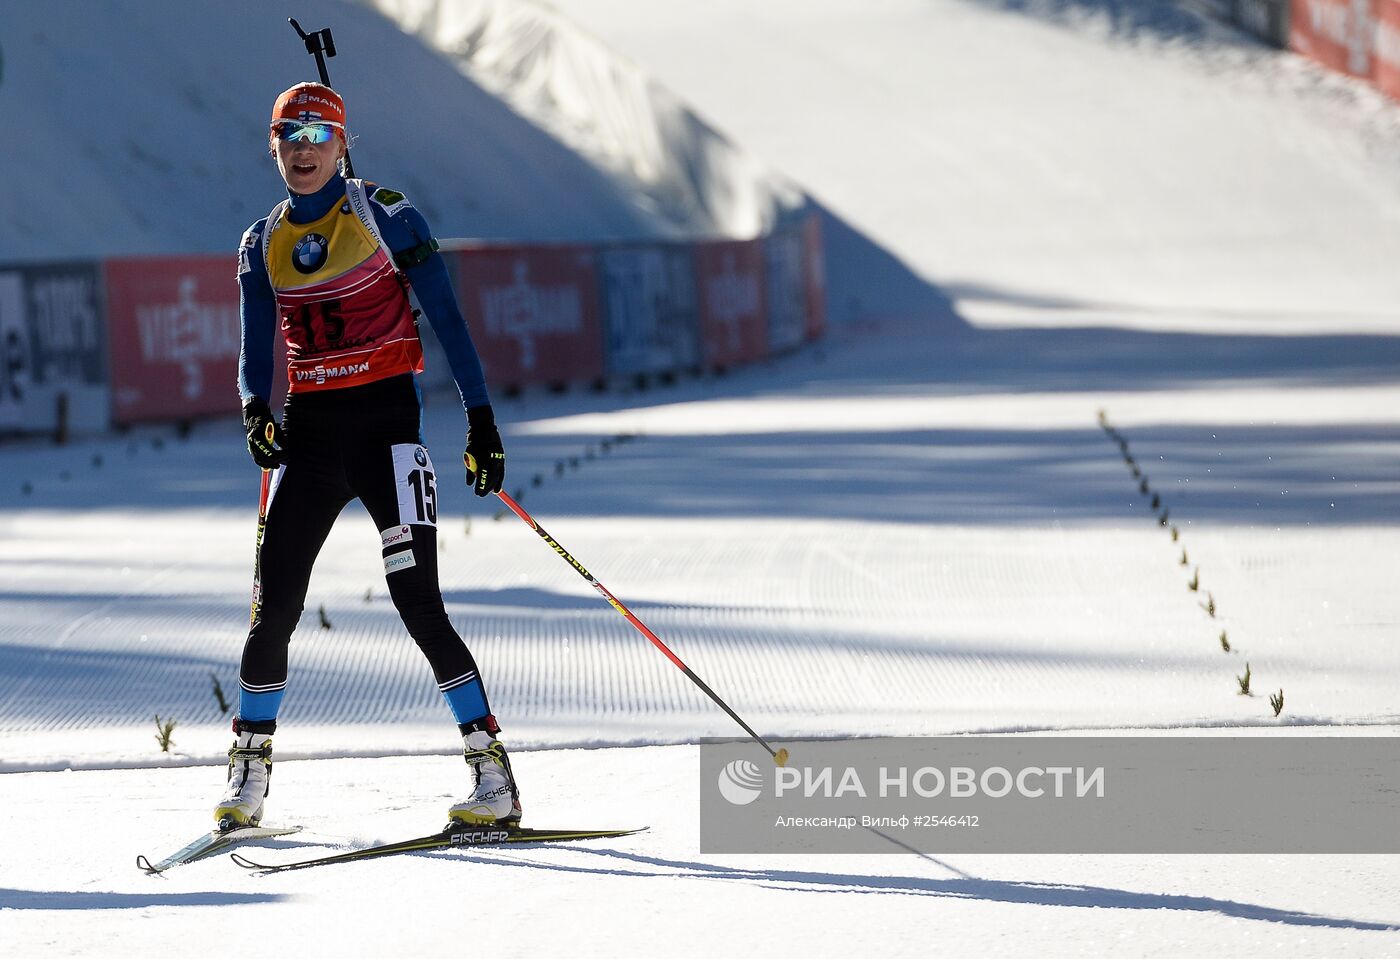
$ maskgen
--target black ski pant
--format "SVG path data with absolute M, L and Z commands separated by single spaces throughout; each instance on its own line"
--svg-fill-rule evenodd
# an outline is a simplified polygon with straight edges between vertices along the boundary
M 288 400 L 283 424 L 289 460 L 275 475 L 260 552 L 261 606 L 249 632 L 242 657 L 240 715 L 244 728 L 271 731 L 287 682 L 289 640 L 302 614 L 313 564 L 337 516 L 352 499 L 359 498 L 380 532 L 389 593 L 408 631 L 424 653 L 459 723 L 480 719 L 490 713 L 474 659 L 446 615 L 438 581 L 436 538 L 436 475 L 421 439 L 421 404 L 412 376 L 403 375 L 357 387 L 293 394 Z

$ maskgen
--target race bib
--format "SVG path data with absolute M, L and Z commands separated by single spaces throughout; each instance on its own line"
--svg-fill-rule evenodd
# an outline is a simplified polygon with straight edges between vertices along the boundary
M 427 449 L 419 444 L 395 444 L 392 449 L 399 507 L 399 523 L 406 525 L 424 525 L 437 527 L 437 513 L 435 473 Z

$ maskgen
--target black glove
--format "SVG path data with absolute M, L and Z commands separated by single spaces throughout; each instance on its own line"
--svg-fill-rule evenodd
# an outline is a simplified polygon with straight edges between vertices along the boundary
M 501 439 L 494 421 L 494 414 L 490 404 L 467 409 L 469 426 L 464 457 L 469 483 L 473 484 L 475 495 L 482 497 L 501 490 L 505 473 L 505 456 Z
M 249 451 L 255 463 L 264 470 L 274 469 L 284 464 L 287 458 L 285 436 L 265 401 L 259 397 L 254 396 L 243 405 L 243 418 Z

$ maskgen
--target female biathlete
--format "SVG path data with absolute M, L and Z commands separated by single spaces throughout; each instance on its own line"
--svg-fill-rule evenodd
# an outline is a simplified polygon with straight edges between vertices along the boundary
M 474 824 L 519 823 L 520 798 L 475 661 L 445 613 L 437 576 L 435 471 L 421 438 L 421 402 L 414 375 L 423 369 L 422 351 L 407 290 L 410 283 L 449 359 L 468 419 L 465 459 L 476 496 L 499 492 L 504 476 L 504 453 L 479 361 L 427 222 L 401 193 L 341 174 L 347 147 L 344 100 L 326 85 L 302 82 L 278 96 L 271 117 L 270 146 L 289 196 L 245 233 L 238 254 L 242 331 L 239 384 L 250 454 L 258 466 L 273 471 L 265 531 L 259 552 L 260 596 L 241 659 L 239 703 L 226 792 L 214 813 L 224 827 L 261 821 L 272 766 L 271 739 L 286 686 L 289 640 L 303 609 L 313 563 L 342 507 L 358 497 L 380 530 L 388 590 L 404 624 L 427 658 L 464 738 L 465 756 L 473 776 L 472 794 L 449 810 L 452 819 Z M 279 325 L 286 343 L 289 391 L 281 425 L 269 410 L 273 370 L 274 328 Z

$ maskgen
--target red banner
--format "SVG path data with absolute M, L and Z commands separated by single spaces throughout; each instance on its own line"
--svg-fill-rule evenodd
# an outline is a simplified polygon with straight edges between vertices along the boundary
M 594 253 L 585 247 L 536 248 L 498 248 L 469 250 L 448 254 L 456 266 L 456 293 L 487 376 L 488 386 L 509 390 L 525 386 L 587 382 L 599 379 L 604 373 L 602 325 Z
M 1378 88 L 1392 97 L 1400 100 L 1400 0 L 1377 0 L 1374 52 L 1373 81 Z
M 1290 47 L 1334 70 L 1369 79 L 1371 74 L 1372 18 L 1372 0 L 1292 0 L 1290 29 Z
M 762 240 L 699 243 L 695 247 L 696 283 L 703 357 L 707 367 L 724 367 L 763 359 L 767 351 L 767 331 L 765 313 L 765 263 Z
M 231 255 L 137 258 L 106 261 L 105 270 L 113 423 L 125 424 L 146 420 L 176 420 L 208 415 L 238 413 L 237 371 L 241 340 L 235 258 Z M 275 345 L 274 404 L 286 392 L 285 360 L 279 337 Z
M 826 328 L 825 280 L 824 271 L 824 253 L 820 214 L 814 212 L 808 216 L 803 228 L 804 246 L 804 274 L 806 290 L 806 305 L 807 315 L 806 334 L 808 340 L 817 340 L 825 334 Z

